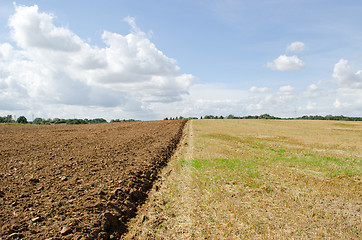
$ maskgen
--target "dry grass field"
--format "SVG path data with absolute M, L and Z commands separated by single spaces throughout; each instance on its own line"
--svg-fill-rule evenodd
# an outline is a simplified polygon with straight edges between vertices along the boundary
M 271 120 L 193 120 L 188 122 L 182 147 L 164 170 L 163 178 L 154 189 L 150 199 L 130 226 L 130 230 L 124 239 L 362 239 L 361 207 L 362 203 L 362 183 L 361 179 L 362 162 L 362 122 L 356 122 Z

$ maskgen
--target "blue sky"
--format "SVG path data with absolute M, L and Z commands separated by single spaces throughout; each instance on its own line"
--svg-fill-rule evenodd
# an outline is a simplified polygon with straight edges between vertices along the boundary
M 8 114 L 45 117 L 112 118 L 162 119 L 167 116 L 201 116 L 206 114 L 221 115 L 257 115 L 265 113 L 283 117 L 332 114 L 337 115 L 362 116 L 362 70 L 362 17 L 362 5 L 360 1 L 309 0 L 221 1 L 216 0 L 130 1 L 53 1 L 1 1 L 0 9 L 0 116 Z

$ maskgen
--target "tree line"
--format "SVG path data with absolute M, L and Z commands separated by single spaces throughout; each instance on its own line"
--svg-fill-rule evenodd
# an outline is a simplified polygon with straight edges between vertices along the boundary
M 235 116 L 231 114 L 225 117 L 221 116 L 206 115 L 202 118 L 201 116 L 201 119 L 281 119 L 281 118 L 269 115 L 270 114 L 266 114 L 251 116 L 252 115 L 240 117 L 239 116 Z
M 21 116 L 17 118 L 16 118 L 11 115 L 8 115 L 3 117 L 0 116 L 0 123 L 12 123 L 27 124 L 27 123 L 39 125 L 61 124 L 91 124 L 104 123 L 108 123 L 106 122 L 108 121 L 103 118 L 87 119 L 88 118 L 82 119 L 75 119 L 77 118 L 71 119 L 60 119 L 62 118 L 47 119 L 36 117 L 33 121 L 29 122 L 25 116 Z M 127 119 L 129 120 L 123 119 L 124 120 L 117 119 L 113 119 L 109 122 L 128 122 L 137 121 L 133 119 Z
M 265 114 L 257 116 L 249 116 L 239 117 L 231 114 L 225 117 L 221 115 L 219 116 L 215 115 L 209 115 L 201 116 L 200 119 L 281 119 L 282 118 L 275 117 L 268 114 Z M 164 120 L 172 120 L 189 119 L 187 120 L 194 119 L 199 119 L 198 117 L 190 117 L 186 118 L 181 116 L 179 117 L 173 117 L 167 118 L 169 117 L 164 118 Z
M 221 115 L 219 116 L 215 115 L 209 115 L 201 116 L 200 119 L 273 119 L 296 120 L 327 120 L 348 121 L 362 121 L 362 117 L 349 117 L 341 115 L 339 116 L 328 115 L 324 116 L 314 115 L 316 116 L 305 116 L 294 118 L 282 118 L 273 116 L 268 114 L 255 115 L 241 116 L 243 117 L 237 116 L 235 116 L 231 114 L 225 117 Z M 167 118 L 167 117 L 163 120 L 169 120 L 188 119 L 198 119 L 200 118 L 195 117 L 185 118 L 181 116 L 179 117 L 175 117 Z
M 362 117 L 349 117 L 341 115 L 339 116 L 335 116 L 331 115 L 321 116 L 317 115 L 315 116 L 305 116 L 299 117 L 296 119 L 313 120 L 332 120 L 349 121 L 362 121 Z
M 0 116 L 0 123 L 12 123 L 27 124 L 27 123 L 40 125 L 61 124 L 87 124 L 108 123 L 104 118 L 86 119 L 64 119 L 58 118 L 50 119 L 36 118 L 32 121 L 29 122 L 25 116 L 21 116 L 16 118 L 11 115 L 8 115 L 3 117 Z M 273 116 L 268 114 L 256 115 L 252 116 L 252 115 L 240 117 L 231 114 L 227 116 L 208 115 L 202 116 L 201 115 L 200 119 L 279 119 L 291 120 L 295 119 L 300 120 L 326 120 L 349 121 L 362 121 L 362 117 L 349 117 L 341 115 L 339 116 L 328 115 L 324 116 L 315 115 L 305 116 L 294 118 L 282 118 Z M 188 120 L 195 119 L 199 119 L 198 117 L 187 117 L 180 116 L 176 117 L 167 117 L 163 120 L 180 120 L 184 119 Z M 116 122 L 128 122 L 139 121 L 132 119 L 113 119 L 109 122 L 113 123 Z
M 171 118 L 165 117 L 164 120 L 184 120 L 199 119 L 196 117 L 186 117 L 181 116 L 177 117 L 169 117 Z

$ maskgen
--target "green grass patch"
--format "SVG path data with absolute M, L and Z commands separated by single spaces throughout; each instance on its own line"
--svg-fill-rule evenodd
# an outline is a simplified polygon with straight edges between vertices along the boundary
M 260 146 L 251 145 L 250 148 L 256 149 L 260 149 L 270 151 L 275 152 L 279 155 L 281 155 L 285 153 L 287 151 L 284 149 L 280 149 L 268 148 L 264 146 L 260 145 Z
M 217 158 L 209 160 L 207 159 L 192 159 L 191 161 L 187 162 L 184 160 L 179 160 L 180 164 L 187 165 L 196 169 L 213 168 L 223 170 L 228 170 L 243 171 L 246 169 L 252 169 L 256 168 L 258 164 L 257 165 L 255 161 L 251 161 L 246 159 L 236 159 L 218 158 Z
M 354 159 L 342 158 L 338 158 L 333 156 L 320 156 L 313 154 L 309 153 L 299 154 L 291 153 L 287 156 L 277 155 L 276 160 L 289 163 L 291 164 L 290 167 L 296 167 L 302 169 L 307 169 L 315 171 L 324 173 L 325 176 L 333 177 L 344 176 L 349 176 L 349 177 L 361 175 L 361 161 Z
M 263 146 L 256 146 L 252 145 L 251 147 L 250 145 L 250 148 L 257 149 L 265 149 L 265 147 Z
M 200 182 L 200 184 L 214 183 L 215 184 L 224 184 L 228 182 L 243 182 L 245 186 L 252 188 L 260 187 L 262 179 L 260 172 L 263 166 L 252 160 L 242 159 L 215 158 L 210 160 L 206 159 L 193 159 L 187 162 L 182 161 L 183 165 L 192 169 L 192 173 Z
M 296 151 L 292 149 L 288 149 L 280 148 L 279 149 L 268 147 L 261 145 L 251 145 L 250 148 L 258 150 L 264 150 L 261 152 L 256 151 L 254 154 L 259 160 L 261 165 L 262 161 L 266 165 L 270 165 L 271 162 L 289 163 L 286 165 L 293 168 L 306 169 L 322 173 L 326 176 L 332 177 L 345 176 L 354 176 L 361 175 L 361 170 L 362 168 L 360 160 L 353 158 L 342 158 L 334 156 L 328 156 L 315 154 L 308 152 L 301 153 Z

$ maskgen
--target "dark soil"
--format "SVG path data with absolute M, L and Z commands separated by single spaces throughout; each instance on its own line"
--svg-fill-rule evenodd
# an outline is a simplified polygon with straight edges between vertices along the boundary
M 118 239 L 127 231 L 126 224 L 129 219 L 135 216 L 137 207 L 144 202 L 150 189 L 160 170 L 168 161 L 181 137 L 185 121 L 155 121 L 151 122 L 140 122 L 85 125 L 57 125 L 45 126 L 23 125 L 0 125 L 0 239 Z

